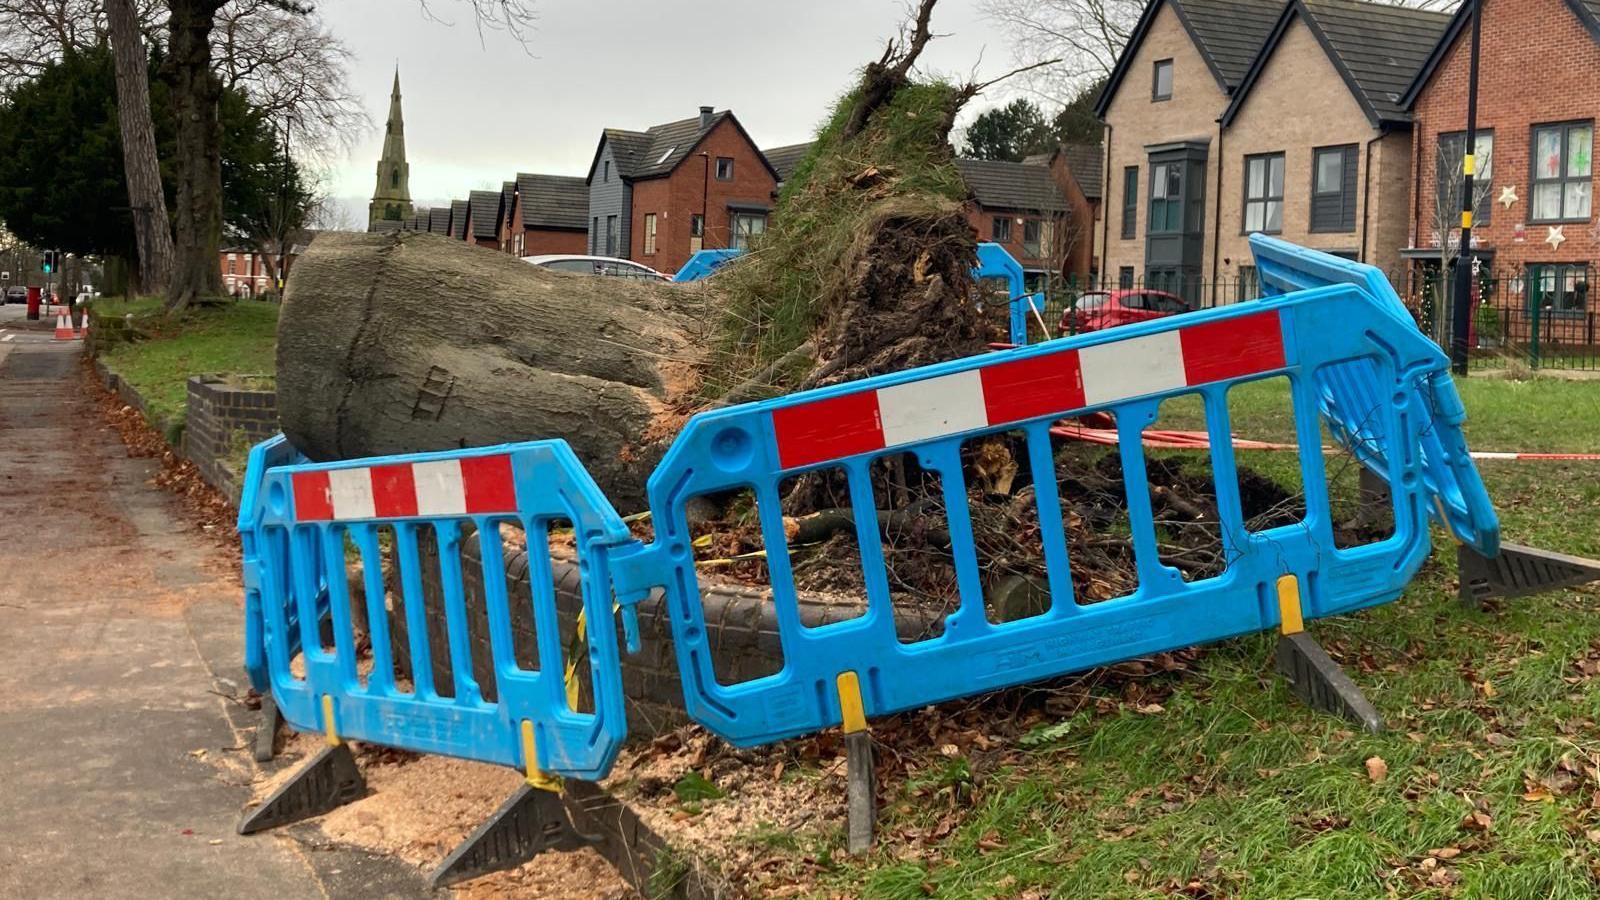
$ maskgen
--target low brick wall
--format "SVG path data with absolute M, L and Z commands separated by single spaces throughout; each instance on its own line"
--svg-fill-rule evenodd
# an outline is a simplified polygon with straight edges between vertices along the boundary
M 237 502 L 241 473 L 232 469 L 228 461 L 239 441 L 252 445 L 275 435 L 279 430 L 275 391 L 264 386 L 271 380 L 263 376 L 237 376 L 199 375 L 190 378 L 187 385 L 187 407 L 182 449 L 185 457 L 194 462 L 204 479 Z

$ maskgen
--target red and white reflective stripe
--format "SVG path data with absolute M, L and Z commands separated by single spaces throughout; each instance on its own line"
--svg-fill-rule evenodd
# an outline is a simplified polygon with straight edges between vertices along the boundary
M 383 518 L 428 517 L 513 513 L 517 510 L 514 482 L 510 455 L 501 454 L 413 463 L 404 463 L 295 473 L 292 477 L 296 521 L 338 521 Z
M 1285 354 L 1279 313 L 1270 311 L 1077 349 L 991 364 L 965 371 L 776 409 L 773 418 L 781 467 L 788 469 L 911 444 L 968 431 L 1007 424 L 1283 368 Z

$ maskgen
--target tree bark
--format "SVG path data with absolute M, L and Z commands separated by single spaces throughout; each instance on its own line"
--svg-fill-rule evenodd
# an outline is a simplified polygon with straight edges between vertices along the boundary
M 221 171 L 218 108 L 222 85 L 212 70 L 210 36 L 220 4 L 217 0 L 169 0 L 169 61 L 172 68 L 174 109 L 177 119 L 175 238 L 176 260 L 165 307 L 170 311 L 180 311 L 196 299 L 224 295 L 218 257 L 221 227 Z
M 451 449 L 563 437 L 612 500 L 629 507 L 643 502 L 645 480 L 677 426 L 676 411 L 694 388 L 694 370 L 701 358 L 704 294 L 661 283 L 553 273 L 507 255 L 429 234 L 403 232 L 388 234 L 322 233 L 292 268 L 280 317 L 277 353 L 279 413 L 283 431 L 300 451 L 321 460 Z
M 115 59 L 119 122 L 125 171 L 139 266 L 138 279 L 143 292 L 165 293 L 171 280 L 174 250 L 155 141 L 148 85 L 148 54 L 131 0 L 104 0 L 110 39 Z

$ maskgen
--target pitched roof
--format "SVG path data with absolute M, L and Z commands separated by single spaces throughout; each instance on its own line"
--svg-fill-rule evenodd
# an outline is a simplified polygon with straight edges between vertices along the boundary
M 450 237 L 465 240 L 465 231 L 466 219 L 470 208 L 468 200 L 452 200 L 449 211 L 449 228 L 448 233 Z
M 504 182 L 501 189 L 500 208 L 500 218 L 503 220 L 511 214 L 516 193 L 516 180 L 509 180 Z
M 1450 19 L 1447 26 L 1405 90 L 1399 104 L 1408 111 L 1414 105 L 1418 97 L 1471 18 L 1470 11 L 1474 4 L 1462 3 Z M 1600 43 L 1600 0 L 1564 0 L 1569 9 L 1580 21 L 1596 41 Z
M 434 207 L 429 211 L 428 232 L 436 234 L 449 235 L 450 216 L 451 212 L 450 207 Z
M 498 236 L 498 229 L 501 193 L 493 190 L 474 190 L 469 193 L 470 217 L 472 228 L 471 238 L 494 238 Z
M 669 174 L 686 158 L 702 138 L 724 120 L 730 120 L 749 141 L 749 136 L 729 109 L 712 114 L 703 128 L 699 116 L 653 126 L 641 132 L 609 128 L 604 131 L 589 172 L 591 179 L 602 148 L 609 142 L 618 173 L 623 178 L 632 180 Z M 779 177 L 777 172 L 767 163 L 775 179 Z
M 1225 94 L 1230 96 L 1241 82 L 1264 39 L 1269 35 L 1283 7 L 1283 0 L 1149 0 L 1096 104 L 1095 115 L 1103 117 L 1162 6 L 1169 3 Z
M 768 162 L 776 172 L 780 181 L 787 181 L 795 169 L 810 150 L 815 142 L 806 142 L 767 149 L 762 151 Z
M 517 186 L 521 200 L 521 228 L 555 228 L 580 230 L 587 228 L 588 190 L 585 178 L 553 175 L 518 173 Z
M 1063 211 L 1067 209 L 1066 199 L 1054 181 L 1046 167 L 1006 161 L 966 159 L 956 159 L 955 164 L 973 197 L 980 205 L 988 208 L 1049 211 Z
M 1295 19 L 1303 20 L 1322 47 L 1374 127 L 1411 119 L 1402 102 L 1406 89 L 1450 22 L 1449 14 L 1389 6 L 1358 0 L 1289 0 L 1221 119 L 1224 125 L 1231 123 Z
M 1102 198 L 1104 152 L 1101 146 L 1089 144 L 1067 144 L 1061 146 L 1058 152 L 1064 155 L 1067 166 L 1086 198 L 1092 200 L 1098 200 Z

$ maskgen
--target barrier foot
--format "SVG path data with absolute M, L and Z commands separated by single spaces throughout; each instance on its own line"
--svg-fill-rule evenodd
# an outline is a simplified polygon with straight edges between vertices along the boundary
M 1288 679 L 1291 689 L 1301 700 L 1314 709 L 1334 714 L 1355 722 L 1368 732 L 1378 733 L 1384 730 L 1382 718 L 1358 687 L 1307 632 L 1300 632 L 1280 636 L 1276 651 L 1276 670 Z
M 876 814 L 876 794 L 875 771 L 870 731 L 862 730 L 845 734 L 845 744 L 847 755 L 847 849 L 849 853 L 859 855 L 870 851 L 873 843 Z
M 271 761 L 275 755 L 276 739 L 282 723 L 281 714 L 270 692 L 262 697 L 260 712 L 260 721 L 255 732 L 254 745 L 254 760 L 263 763 Z
M 1514 544 L 1502 544 L 1500 554 L 1490 560 L 1463 544 L 1457 548 L 1460 577 L 1459 597 L 1464 606 L 1481 609 L 1486 601 L 1495 598 L 1511 598 L 1559 588 L 1577 586 L 1600 580 L 1600 560 L 1583 558 Z
M 524 783 L 492 816 L 451 852 L 430 877 L 431 886 L 436 889 L 498 871 L 515 868 L 547 850 L 571 851 L 599 842 L 600 837 L 579 832 L 573 825 L 558 793 Z
M 247 814 L 238 825 L 238 834 L 249 834 L 311 818 L 358 799 L 366 793 L 366 784 L 346 743 L 324 747 L 287 782 L 276 790 L 259 806 Z

